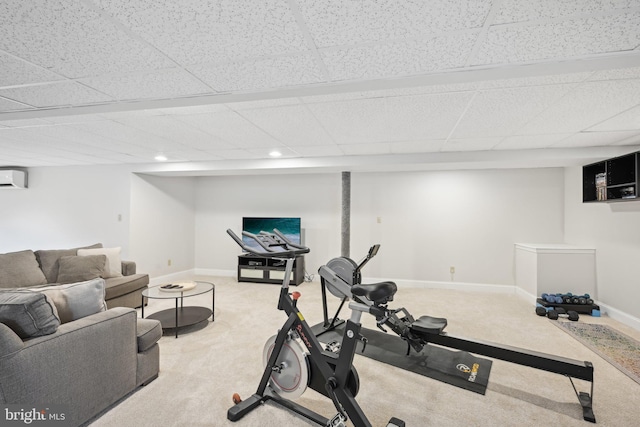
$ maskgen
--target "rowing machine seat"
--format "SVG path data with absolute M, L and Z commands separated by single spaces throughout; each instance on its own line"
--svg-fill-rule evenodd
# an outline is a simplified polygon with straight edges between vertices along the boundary
M 387 281 L 371 284 L 359 284 L 351 286 L 351 291 L 353 295 L 366 298 L 374 302 L 375 305 L 385 304 L 390 301 L 393 301 L 393 296 L 397 290 L 397 286 L 394 282 Z
M 437 335 L 441 334 L 444 329 L 447 325 L 447 318 L 439 318 L 428 316 L 422 316 L 411 324 L 410 328 L 412 332 L 420 333 L 424 333 Z

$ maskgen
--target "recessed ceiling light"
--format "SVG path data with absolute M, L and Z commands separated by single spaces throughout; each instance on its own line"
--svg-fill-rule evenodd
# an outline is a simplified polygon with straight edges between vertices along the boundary
M 274 158 L 281 157 L 282 155 L 282 153 L 276 150 L 269 152 L 269 156 Z
M 154 159 L 157 161 L 166 161 L 169 159 L 163 154 L 159 154 L 154 157 Z

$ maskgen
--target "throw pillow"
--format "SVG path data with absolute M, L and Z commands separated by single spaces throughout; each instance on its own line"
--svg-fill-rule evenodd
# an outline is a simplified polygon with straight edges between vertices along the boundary
M 119 247 L 114 248 L 106 248 L 84 249 L 79 249 L 77 254 L 78 256 L 97 255 L 106 255 L 107 259 L 108 259 L 107 264 L 108 264 L 107 271 L 105 278 L 116 277 L 122 277 L 122 267 L 120 254 L 121 248 Z
M 0 291 L 0 321 L 6 325 L 16 333 L 20 338 L 25 339 L 54 333 L 60 324 L 54 305 L 46 295 L 40 293 L 25 291 Z
M 58 261 L 59 265 L 56 283 L 65 284 L 80 282 L 89 280 L 105 276 L 107 257 L 104 255 L 91 255 L 89 256 L 63 256 Z
M 40 266 L 40 267 L 46 278 L 46 283 L 55 283 L 57 279 L 59 267 L 58 259 L 64 256 L 76 256 L 79 249 L 99 248 L 103 247 L 101 243 L 96 243 L 96 244 L 80 248 L 64 249 L 39 250 L 35 252 L 36 258 Z
M 14 288 L 36 286 L 47 283 L 44 274 L 40 269 L 37 261 L 34 252 L 29 249 L 24 251 L 0 254 L 0 288 Z
M 85 317 L 99 312 L 106 311 L 105 292 L 105 281 L 101 278 L 97 278 L 92 280 L 76 283 L 32 288 L 31 291 L 43 293 L 53 301 L 57 310 L 61 323 L 65 323 Z

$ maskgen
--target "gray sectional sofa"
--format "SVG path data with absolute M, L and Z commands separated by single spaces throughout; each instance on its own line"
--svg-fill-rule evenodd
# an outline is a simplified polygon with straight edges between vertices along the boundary
M 85 251 L 89 252 L 104 249 L 102 244 L 98 243 L 90 246 L 68 249 L 39 250 L 35 251 L 27 250 L 4 254 L 0 254 L 0 289 L 30 287 L 61 283 L 59 276 L 64 278 L 63 283 L 77 282 L 98 277 L 105 277 L 106 287 L 106 302 L 109 309 L 117 306 L 136 308 L 141 305 L 142 298 L 141 293 L 149 285 L 149 276 L 145 274 L 137 274 L 135 261 L 120 261 L 120 271 L 113 274 L 105 274 L 101 269 L 94 266 L 87 266 L 87 261 L 92 261 L 85 257 L 78 257 L 78 252 Z
M 98 250 L 103 245 L 94 245 L 90 247 L 66 250 L 22 251 L 0 255 L 0 405 L 13 410 L 40 411 L 43 405 L 55 406 L 64 412 L 65 425 L 78 426 L 85 424 L 138 387 L 155 379 L 159 372 L 159 350 L 158 341 L 162 335 L 160 321 L 148 319 L 139 319 L 135 307 L 141 305 L 141 291 L 148 286 L 148 274 L 135 274 L 135 263 L 122 262 L 120 276 L 111 263 L 113 251 Z

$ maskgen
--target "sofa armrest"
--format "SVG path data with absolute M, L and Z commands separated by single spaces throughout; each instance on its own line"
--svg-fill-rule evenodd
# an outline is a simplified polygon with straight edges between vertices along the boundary
M 71 425 L 80 425 L 134 389 L 136 385 L 137 365 L 136 323 L 137 315 L 134 309 L 118 307 L 63 324 L 52 334 L 29 339 L 23 342 L 23 348 L 8 357 L 0 358 L 0 400 L 8 403 L 37 404 L 41 402 L 68 405 Z
M 24 344 L 22 340 L 14 331 L 4 324 L 0 322 L 0 359 L 6 358 L 10 357 L 14 355 L 24 347 Z
M 136 274 L 136 263 L 132 261 L 123 261 L 121 262 L 122 268 L 122 273 L 124 276 L 128 276 Z

